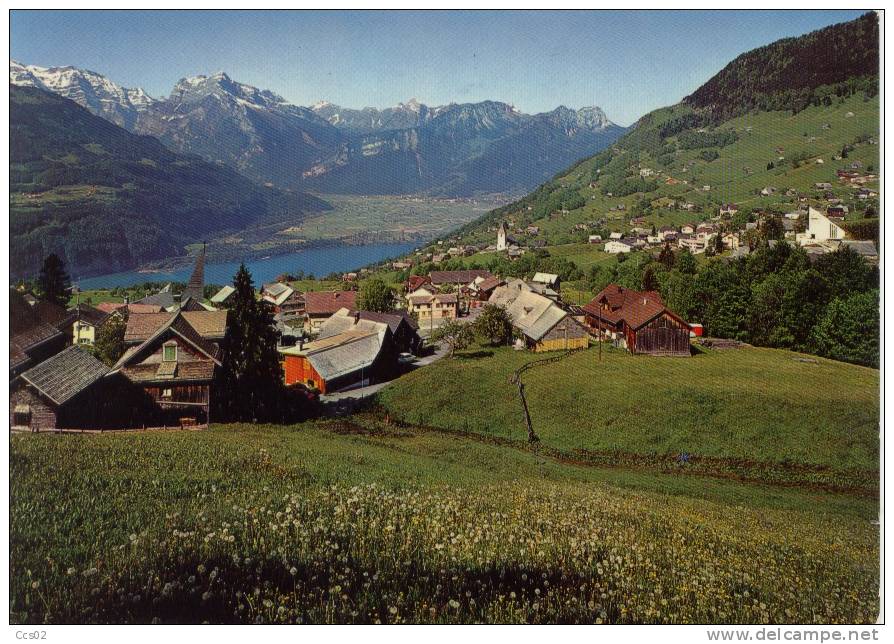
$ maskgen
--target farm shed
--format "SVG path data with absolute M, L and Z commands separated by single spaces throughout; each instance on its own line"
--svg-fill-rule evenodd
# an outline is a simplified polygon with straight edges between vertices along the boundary
M 278 349 L 283 357 L 283 367 L 286 385 L 301 384 L 314 387 L 323 394 L 386 380 L 396 373 L 397 361 L 397 352 L 389 326 L 379 322 L 359 320 L 347 330 L 309 343 Z
M 10 426 L 14 428 L 41 429 L 89 427 L 97 423 L 97 407 L 88 401 L 89 391 L 109 372 L 109 368 L 91 355 L 76 346 L 71 346 L 21 374 L 12 387 L 10 398 Z
M 522 334 L 526 347 L 536 352 L 578 349 L 587 347 L 589 343 L 589 334 L 585 328 L 552 300 L 534 292 L 507 285 L 496 289 L 491 298 L 492 303 L 505 307 L 515 329 Z
M 584 307 L 588 325 L 602 335 L 612 338 L 618 346 L 625 348 L 632 353 L 665 356 L 690 356 L 690 327 L 685 321 L 665 306 L 658 293 L 637 291 L 611 283 Z

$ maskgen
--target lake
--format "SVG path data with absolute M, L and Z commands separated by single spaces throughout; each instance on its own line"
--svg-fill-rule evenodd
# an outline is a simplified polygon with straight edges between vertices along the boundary
M 319 278 L 334 272 L 344 272 L 358 269 L 366 265 L 405 254 L 419 244 L 403 242 L 374 244 L 359 246 L 336 246 L 306 249 L 298 252 L 255 260 L 247 261 L 246 265 L 252 275 L 255 286 L 274 281 L 276 277 L 284 273 L 296 273 L 301 271 Z M 168 281 L 187 282 L 193 269 L 193 264 L 169 271 L 128 271 L 86 278 L 74 281 L 83 290 L 126 286 L 146 282 L 163 282 Z M 220 263 L 205 263 L 205 284 L 231 284 L 240 262 L 235 261 Z

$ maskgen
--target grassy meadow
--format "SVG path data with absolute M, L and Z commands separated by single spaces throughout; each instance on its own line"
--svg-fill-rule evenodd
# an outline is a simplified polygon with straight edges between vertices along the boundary
M 295 426 L 215 426 L 206 431 L 99 435 L 14 435 L 11 439 L 10 622 L 121 623 L 455 623 L 870 622 L 879 612 L 877 502 L 863 497 L 568 463 L 519 444 L 386 424 L 373 414 L 350 419 L 310 422 Z
M 879 371 L 782 350 L 751 348 L 733 350 L 700 349 L 692 358 L 676 359 L 635 356 L 619 350 L 603 350 L 601 362 L 595 347 L 559 361 L 526 371 L 523 376 L 533 428 L 545 446 L 577 458 L 610 464 L 632 462 L 662 467 L 684 453 L 691 455 L 690 467 L 752 479 L 877 488 L 879 464 Z M 412 423 L 525 441 L 525 424 L 516 388 L 508 381 L 515 368 L 541 357 L 504 348 L 471 351 L 440 363 L 437 368 L 415 371 L 379 392 L 380 403 L 393 417 Z

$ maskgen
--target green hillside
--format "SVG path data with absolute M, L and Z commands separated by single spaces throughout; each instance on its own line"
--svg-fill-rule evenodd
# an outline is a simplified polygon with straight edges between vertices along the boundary
M 239 230 L 253 224 L 277 218 L 300 220 L 306 212 L 327 209 L 326 201 L 300 194 L 289 194 L 258 186 L 225 166 L 208 163 L 196 157 L 174 154 L 153 137 L 135 135 L 89 112 L 72 101 L 32 88 L 10 86 L 10 199 L 11 271 L 13 277 L 34 275 L 45 255 L 56 252 L 74 275 L 127 269 L 153 259 L 182 255 L 186 246 L 229 230 Z
M 10 449 L 10 604 L 10 623 L 705 623 L 872 623 L 878 615 L 879 547 L 876 500 L 809 489 L 770 488 L 702 477 L 676 477 L 663 473 L 576 465 L 525 449 L 435 432 L 384 425 L 371 416 L 288 427 L 216 426 L 206 431 L 87 436 L 13 436 Z
M 456 232 L 459 240 L 493 242 L 493 231 L 501 220 L 509 220 L 517 230 L 533 224 L 542 230 L 537 236 L 519 235 L 522 242 L 541 239 L 552 245 L 586 241 L 588 233 L 629 230 L 629 219 L 642 215 L 649 226 L 678 225 L 717 216 L 721 203 L 739 203 L 743 215 L 753 211 L 787 212 L 795 207 L 802 196 L 814 205 L 823 205 L 825 191 L 814 189 L 815 182 L 832 182 L 832 192 L 851 207 L 851 218 L 878 217 L 878 200 L 857 200 L 854 188 L 837 182 L 836 171 L 859 161 L 863 172 L 879 174 L 878 34 L 876 14 L 868 14 L 858 20 L 778 43 L 742 55 L 681 103 L 648 113 L 609 149 L 576 164 L 519 201 L 496 210 Z M 752 86 L 754 101 L 745 100 L 733 89 Z M 762 188 L 776 188 L 772 196 L 760 196 Z M 680 209 L 687 202 L 695 207 L 691 211 Z M 818 41 L 822 43 L 822 55 L 817 54 Z M 878 180 L 867 185 L 878 190 Z M 847 157 L 835 160 L 845 149 Z
M 545 447 L 599 462 L 661 464 L 684 452 L 705 459 L 704 467 L 763 480 L 810 480 L 845 485 L 877 485 L 879 462 L 879 371 L 784 351 L 753 348 L 726 351 L 702 349 L 689 359 L 666 359 L 633 355 L 614 349 L 603 350 L 601 362 L 598 349 L 594 348 L 527 371 L 523 376 L 533 428 Z M 528 439 L 521 404 L 510 377 L 516 368 L 541 357 L 504 348 L 475 352 L 405 376 L 379 392 L 380 403 L 392 416 L 414 423 L 521 441 Z
M 822 206 L 825 190 L 816 190 L 814 183 L 831 182 L 831 192 L 851 208 L 850 219 L 864 219 L 870 206 L 878 214 L 878 200 L 857 200 L 854 188 L 838 182 L 835 172 L 859 161 L 865 172 L 879 171 L 879 97 L 851 96 L 829 105 L 811 106 L 799 112 L 752 112 L 706 130 L 716 136 L 728 136 L 729 145 L 700 145 L 703 139 L 686 137 L 702 127 L 661 138 L 662 125 L 694 112 L 683 104 L 650 113 L 640 121 L 634 133 L 621 138 L 612 150 L 583 161 L 519 201 L 496 210 L 456 232 L 456 237 L 465 242 L 491 242 L 499 220 L 510 220 L 516 229 L 536 224 L 542 232 L 532 237 L 521 235 L 521 241 L 543 239 L 550 245 L 586 242 L 588 234 L 609 231 L 629 231 L 631 218 L 645 217 L 645 227 L 694 223 L 717 215 L 722 203 L 736 203 L 742 212 L 763 211 L 789 212 L 797 207 L 799 197 L 806 197 L 812 205 Z M 638 175 L 642 169 L 650 169 L 656 174 L 645 180 Z M 848 145 L 848 158 L 832 160 Z M 761 190 L 775 187 L 775 195 L 761 196 Z M 692 212 L 681 208 L 686 202 L 694 205 Z M 867 185 L 878 191 L 878 180 Z

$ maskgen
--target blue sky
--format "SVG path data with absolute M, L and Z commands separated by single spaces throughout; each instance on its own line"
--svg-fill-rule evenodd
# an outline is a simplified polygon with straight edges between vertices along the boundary
M 862 11 L 705 11 L 419 12 L 325 11 L 292 12 L 164 11 L 13 11 L 11 17 L 11 56 L 20 62 L 45 66 L 72 65 L 100 72 L 126 87 L 140 86 L 153 96 L 166 96 L 181 77 L 224 70 L 236 80 L 271 90 L 300 105 L 326 100 L 348 107 L 386 107 L 414 97 L 430 105 L 491 99 L 512 103 L 525 112 L 548 111 L 561 103 L 572 108 L 599 104 L 613 121 L 626 125 L 652 109 L 679 101 L 740 53 L 784 37 L 798 35 L 861 15 Z

